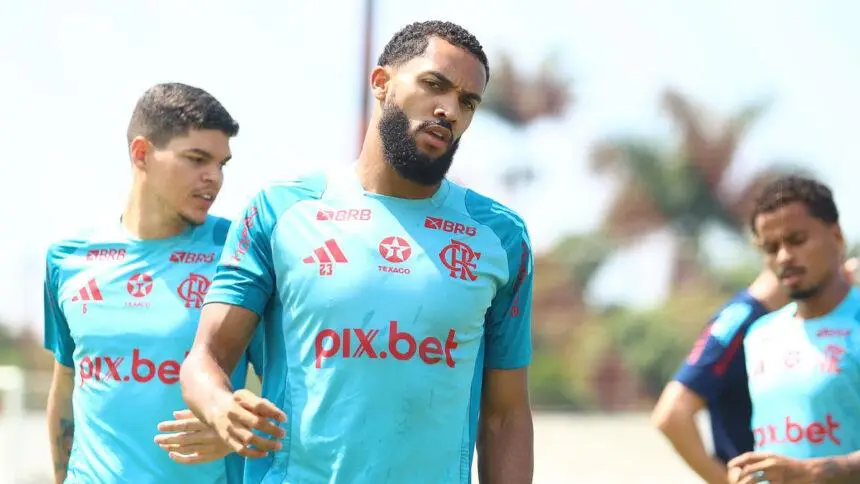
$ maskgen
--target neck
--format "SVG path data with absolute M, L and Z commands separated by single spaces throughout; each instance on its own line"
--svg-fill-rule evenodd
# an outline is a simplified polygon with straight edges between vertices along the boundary
M 798 308 L 797 315 L 804 319 L 811 319 L 820 317 L 833 311 L 844 299 L 850 290 L 851 285 L 841 277 L 836 277 L 833 281 L 823 288 L 820 293 L 806 300 L 798 301 Z
M 363 145 L 357 161 L 356 172 L 362 187 L 368 192 L 394 197 L 409 199 L 420 199 L 432 197 L 439 188 L 439 184 L 428 186 L 418 184 L 404 178 L 395 171 L 386 160 L 380 137 L 378 133 L 378 120 L 375 114 L 365 135 Z
M 166 209 L 163 205 L 149 197 L 145 196 L 142 190 L 137 186 L 131 191 L 122 215 L 122 223 L 125 229 L 132 235 L 140 239 L 147 240 L 163 239 L 173 237 L 184 231 L 189 226 L 178 215 Z

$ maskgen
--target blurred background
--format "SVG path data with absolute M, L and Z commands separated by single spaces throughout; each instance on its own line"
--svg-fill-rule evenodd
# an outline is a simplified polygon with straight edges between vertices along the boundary
M 214 213 L 232 218 L 263 183 L 305 169 L 353 162 L 366 115 L 367 71 L 393 32 L 415 20 L 440 19 L 458 22 L 478 36 L 490 57 L 491 79 L 484 102 L 464 140 L 451 173 L 458 181 L 517 209 L 528 222 L 536 254 L 534 305 L 535 360 L 530 374 L 536 419 L 536 482 L 696 482 L 649 423 L 647 413 L 709 316 L 730 295 L 750 282 L 760 266 L 744 226 L 752 197 L 767 178 L 790 171 L 814 174 L 830 185 L 843 212 L 860 205 L 854 144 L 860 85 L 860 3 L 846 1 L 706 0 L 566 0 L 442 0 L 410 3 L 396 0 L 231 1 L 27 2 L 0 0 L 0 219 L 5 220 L 0 249 L 0 364 L 23 368 L 23 417 L 7 402 L 0 414 L 0 444 L 15 447 L 0 468 L 8 482 L 47 482 L 51 472 L 43 413 L 53 358 L 41 348 L 43 258 L 48 244 L 78 227 L 120 213 L 130 177 L 125 132 L 136 98 L 153 83 L 177 81 L 198 85 L 218 97 L 242 125 Z M 860 240 L 860 218 L 844 216 L 843 227 L 850 241 Z

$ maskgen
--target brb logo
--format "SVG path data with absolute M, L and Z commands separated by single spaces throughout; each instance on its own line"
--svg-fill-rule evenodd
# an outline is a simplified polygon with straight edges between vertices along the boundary
M 413 334 L 407 331 L 398 331 L 398 321 L 391 321 L 389 325 L 388 340 L 384 350 L 374 346 L 374 341 L 380 333 L 379 329 L 346 328 L 340 331 L 332 329 L 324 329 L 317 334 L 314 341 L 315 355 L 315 368 L 321 368 L 324 360 L 335 358 L 353 359 L 357 358 L 378 359 L 394 358 L 399 361 L 409 361 L 417 356 L 425 365 L 435 365 L 441 362 L 453 369 L 456 364 L 451 352 L 458 347 L 455 330 L 450 329 L 444 343 L 438 338 L 429 336 L 419 339 Z
M 472 226 L 466 226 L 463 224 L 440 218 L 428 216 L 425 220 L 424 225 L 425 228 L 456 234 L 464 234 L 468 236 L 475 236 L 477 232 L 476 228 Z
M 196 309 L 200 309 L 202 305 L 211 283 L 208 278 L 199 274 L 191 273 L 186 279 L 181 282 L 177 289 L 177 293 L 185 302 L 185 307 L 190 309 L 192 306 Z
M 446 246 L 440 251 L 439 256 L 442 263 L 450 272 L 450 277 L 457 279 L 475 281 L 478 275 L 475 274 L 476 264 L 473 260 L 480 259 L 480 252 L 476 252 L 468 245 L 462 242 L 452 239 L 450 244 Z
M 325 209 L 317 211 L 316 220 L 321 221 L 335 221 L 339 222 L 344 221 L 371 221 L 372 213 L 370 209 L 349 209 L 331 210 Z
M 156 365 L 152 360 L 141 356 L 140 348 L 135 348 L 132 353 L 130 374 L 125 373 L 123 364 L 127 357 L 86 356 L 81 359 L 78 372 L 81 386 L 90 381 L 108 381 L 125 382 L 133 381 L 146 384 L 156 378 L 160 383 L 171 385 L 178 383 L 179 379 L 180 365 L 179 361 L 168 359 Z M 189 352 L 185 352 L 186 358 Z
M 815 421 L 805 426 L 795 422 L 789 417 L 785 417 L 783 424 L 761 426 L 754 429 L 754 434 L 757 448 L 772 444 L 798 443 L 805 442 L 816 445 L 829 441 L 837 445 L 842 445 L 840 440 L 834 433 L 841 425 L 833 419 L 832 415 L 828 413 L 823 422 Z

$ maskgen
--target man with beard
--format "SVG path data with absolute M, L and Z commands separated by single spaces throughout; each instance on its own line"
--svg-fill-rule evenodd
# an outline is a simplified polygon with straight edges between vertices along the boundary
M 386 46 L 369 78 L 376 104 L 360 156 L 354 167 L 272 185 L 259 193 L 229 233 L 227 247 L 207 297 L 196 341 L 180 375 L 184 396 L 191 409 L 237 452 L 252 458 L 246 466 L 246 482 L 359 483 L 469 483 L 473 447 L 477 439 L 479 472 L 484 483 L 531 483 L 533 470 L 533 431 L 525 370 L 531 359 L 530 315 L 533 260 L 525 224 L 514 211 L 445 179 L 460 140 L 471 121 L 489 77 L 488 61 L 478 40 L 460 26 L 447 22 L 430 21 L 411 24 L 395 34 Z M 266 335 L 262 399 L 242 390 L 234 392 L 228 377 L 260 320 Z
M 778 180 L 767 186 L 757 201 L 751 220 L 754 236 L 764 255 L 764 262 L 778 277 L 780 284 L 793 302 L 753 323 L 744 339 L 755 442 L 755 449 L 729 461 L 729 480 L 733 483 L 825 483 L 860 482 L 860 427 L 856 424 L 860 405 L 860 289 L 852 286 L 843 269 L 845 242 L 839 223 L 839 214 L 829 188 L 812 179 L 790 176 Z

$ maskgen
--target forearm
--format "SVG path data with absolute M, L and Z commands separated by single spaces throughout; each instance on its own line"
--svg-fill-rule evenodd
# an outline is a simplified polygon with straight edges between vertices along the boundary
M 522 411 L 510 416 L 500 417 L 487 416 L 481 419 L 477 443 L 479 484 L 532 484 L 534 463 L 533 426 L 531 411 Z
M 860 482 L 860 452 L 855 452 L 841 456 L 818 459 L 812 459 L 807 461 L 812 467 L 815 478 L 815 482 L 820 482 L 824 484 L 847 484 Z
M 73 409 L 71 397 L 71 390 L 52 386 L 49 393 L 47 409 L 48 427 L 49 440 L 53 465 L 55 483 L 61 484 L 66 478 L 74 433 Z
M 227 370 L 221 366 L 211 353 L 200 347 L 195 347 L 189 354 L 182 366 L 180 374 L 180 381 L 183 398 L 192 412 L 202 421 L 210 425 L 212 424 L 212 416 L 216 413 L 218 408 L 231 400 L 233 391 L 232 385 Z
M 700 433 L 693 417 L 673 416 L 670 420 L 659 426 L 660 431 L 666 436 L 678 454 L 697 475 L 709 484 L 728 484 L 727 470 L 725 466 L 708 455 L 703 443 Z

